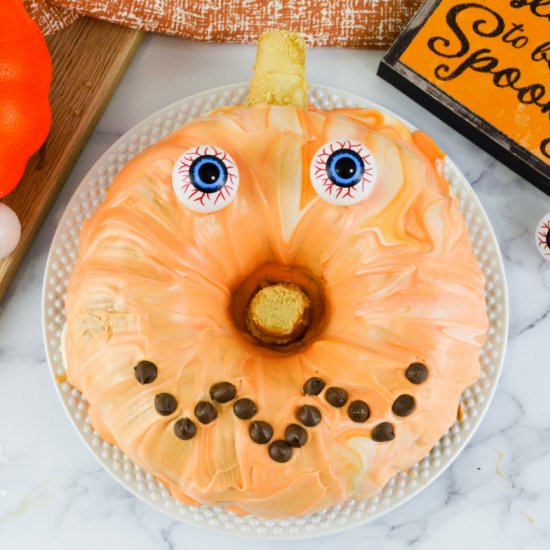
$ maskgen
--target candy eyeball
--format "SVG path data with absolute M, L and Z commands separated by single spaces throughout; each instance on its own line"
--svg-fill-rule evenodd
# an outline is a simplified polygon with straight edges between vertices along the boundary
M 348 139 L 332 140 L 322 146 L 313 157 L 310 168 L 310 175 L 311 181 L 318 195 L 329 203 L 337 205 L 353 205 L 365 199 L 371 192 L 375 184 L 377 171 L 374 156 L 368 148 L 359 142 Z
M 211 145 L 198 145 L 184 152 L 178 159 L 175 164 L 172 175 L 172 184 L 177 197 L 185 206 L 194 211 L 202 213 L 208 213 L 217 211 L 228 205 L 236 196 L 239 184 L 239 174 L 237 166 L 233 158 L 224 150 L 219 147 Z
M 0 259 L 5 258 L 13 252 L 19 242 L 21 234 L 21 226 L 18 218 L 14 211 L 5 204 L 0 202 Z
M 550 261 L 550 212 L 547 212 L 541 219 L 537 225 L 535 232 L 535 242 L 537 249 L 541 255 L 546 261 Z

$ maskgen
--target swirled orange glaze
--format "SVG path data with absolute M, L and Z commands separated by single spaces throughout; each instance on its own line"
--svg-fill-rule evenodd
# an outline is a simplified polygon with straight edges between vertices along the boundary
M 441 172 L 443 156 L 425 134 L 411 134 L 402 124 L 378 112 L 358 109 L 322 111 L 260 105 L 222 109 L 184 127 L 130 161 L 117 177 L 104 202 L 82 229 L 79 254 L 66 298 L 67 321 L 66 351 L 68 380 L 88 398 L 93 427 L 166 485 L 176 497 L 195 503 L 219 503 L 267 518 L 303 514 L 353 498 L 367 497 L 378 491 L 391 476 L 420 460 L 455 420 L 460 393 L 479 377 L 479 353 L 487 327 L 483 276 L 476 263 L 465 222 Z M 306 346 L 282 353 L 258 345 L 236 325 L 230 311 L 232 293 L 248 277 L 265 264 L 307 269 L 322 285 L 327 308 L 322 329 Z M 282 437 L 298 406 L 312 403 L 322 411 L 322 423 L 308 430 L 309 441 L 284 464 L 271 461 L 266 446 L 253 443 L 248 434 L 249 422 L 235 417 L 230 404 L 220 405 L 218 419 L 205 426 L 199 423 L 196 437 L 185 442 L 174 436 L 173 425 L 181 417 L 193 418 L 195 403 L 207 397 L 211 384 L 223 380 L 234 383 L 240 396 L 252 399 L 258 406 L 257 418 L 273 424 L 275 440 Z M 170 178 L 176 159 L 194 144 L 215 144 L 229 152 L 240 170 L 240 187 L 235 201 L 212 215 L 193 212 L 177 201 Z M 313 153 L 326 142 L 344 137 L 363 142 L 375 156 L 379 174 L 373 192 L 361 203 L 351 206 L 333 206 L 317 196 L 309 180 L 309 166 Z M 311 376 L 320 376 L 330 385 L 346 388 L 351 400 L 363 399 L 371 409 L 371 417 L 363 424 L 351 422 L 345 408 L 334 408 L 321 396 L 303 396 L 302 385 Z M 134 377 L 134 365 L 144 358 L 158 365 L 158 377 L 152 384 L 140 385 Z M 416 411 L 403 419 L 391 413 L 392 402 L 402 393 L 416 397 Z M 171 392 L 179 403 L 173 415 L 160 416 L 153 406 L 155 394 Z M 420 360 L 430 369 L 426 383 L 413 386 L 404 376 L 407 365 Z M 382 420 L 394 424 L 396 438 L 382 444 L 371 440 L 371 429 Z

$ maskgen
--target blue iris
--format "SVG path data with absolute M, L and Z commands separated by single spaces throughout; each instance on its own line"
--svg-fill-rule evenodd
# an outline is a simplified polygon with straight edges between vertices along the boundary
M 336 185 L 342 187 L 351 187 L 357 184 L 362 179 L 364 172 L 364 164 L 360 155 L 356 152 L 350 149 L 341 149 L 331 154 L 327 160 L 326 165 L 326 170 L 328 178 Z
M 189 169 L 189 177 L 193 186 L 200 191 L 206 193 L 213 193 L 223 188 L 226 183 L 228 176 L 227 168 L 222 160 L 212 155 L 202 155 L 193 161 Z

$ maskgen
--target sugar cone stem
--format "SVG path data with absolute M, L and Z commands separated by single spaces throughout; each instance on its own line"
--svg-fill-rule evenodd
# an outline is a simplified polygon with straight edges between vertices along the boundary
M 251 82 L 247 105 L 252 105 L 265 103 L 273 105 L 291 105 L 302 108 L 307 106 L 307 96 L 308 86 L 305 73 L 306 53 L 305 42 L 300 34 L 283 31 L 269 31 L 261 36 L 258 42 L 258 49 Z

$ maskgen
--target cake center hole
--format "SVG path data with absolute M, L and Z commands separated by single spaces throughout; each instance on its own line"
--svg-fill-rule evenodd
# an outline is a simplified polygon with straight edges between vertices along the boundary
M 230 289 L 231 295 L 229 306 L 229 313 L 239 331 L 245 339 L 261 347 L 285 354 L 295 352 L 309 346 L 323 330 L 328 313 L 322 281 L 307 268 L 295 265 L 287 266 L 274 263 L 267 263 L 257 267 L 240 280 Z
M 246 315 L 246 324 L 251 335 L 262 342 L 269 344 L 288 344 L 301 338 L 309 326 L 311 305 L 308 295 L 297 285 L 287 282 L 282 282 L 268 285 L 258 290 L 252 297 L 248 305 Z

